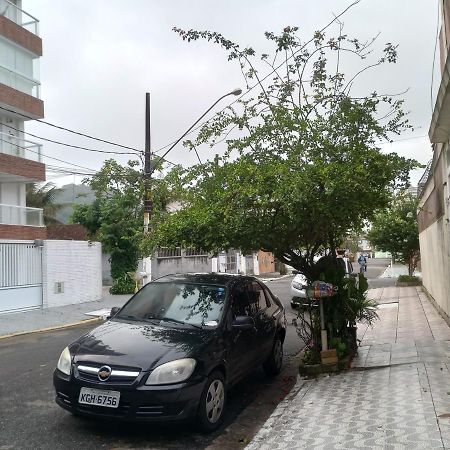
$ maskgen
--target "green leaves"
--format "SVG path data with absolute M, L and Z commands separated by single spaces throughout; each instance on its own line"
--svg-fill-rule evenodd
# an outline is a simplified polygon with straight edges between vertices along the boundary
M 383 251 L 390 252 L 394 258 L 408 265 L 409 269 L 409 275 L 413 274 L 420 250 L 417 217 L 417 212 L 418 204 L 417 199 L 408 194 L 401 192 L 394 197 L 389 207 L 377 214 L 373 220 L 372 227 L 368 235 L 369 239 L 375 247 Z
M 271 251 L 281 260 L 306 273 L 311 273 L 315 253 L 332 251 L 351 230 L 359 229 L 379 211 L 387 207 L 392 192 L 407 185 L 410 170 L 417 166 L 416 162 L 396 155 L 381 153 L 377 143 L 409 127 L 402 106 L 402 100 L 373 92 L 361 97 L 352 96 L 351 91 L 362 72 L 396 60 L 396 46 L 389 42 L 378 59 L 372 51 L 373 40 L 362 42 L 343 33 L 341 28 L 338 37 L 326 36 L 325 31 L 316 32 L 310 40 L 300 39 L 297 27 L 287 26 L 279 33 L 265 32 L 266 38 L 274 50 L 260 54 L 251 46 L 242 47 L 217 32 L 174 29 L 184 40 L 206 40 L 225 50 L 229 60 L 236 63 L 246 83 L 251 79 L 257 86 L 252 92 L 218 114 L 202 127 L 195 140 L 187 142 L 188 147 L 213 146 L 224 141 L 228 147 L 223 155 L 186 170 L 179 170 L 168 184 L 184 207 L 180 211 L 154 218 L 151 235 L 145 239 L 144 246 L 147 252 L 159 246 L 185 246 L 202 248 L 213 253 L 230 248 L 241 248 L 244 252 L 259 249 Z M 340 69 L 340 62 L 351 57 L 360 63 L 373 57 L 352 76 L 346 76 Z M 272 72 L 267 82 L 263 82 L 268 69 Z

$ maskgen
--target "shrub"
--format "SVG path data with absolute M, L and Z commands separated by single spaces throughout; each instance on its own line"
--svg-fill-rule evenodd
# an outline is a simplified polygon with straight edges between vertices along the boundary
M 397 282 L 411 282 L 420 283 L 421 281 L 421 279 L 420 278 L 416 276 L 404 275 L 400 275 L 398 278 Z
M 117 295 L 133 294 L 135 291 L 135 281 L 127 274 L 113 281 L 113 286 L 109 289 L 110 294 Z

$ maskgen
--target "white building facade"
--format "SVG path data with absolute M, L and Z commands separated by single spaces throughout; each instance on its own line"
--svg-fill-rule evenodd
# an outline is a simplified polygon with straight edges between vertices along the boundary
M 419 208 L 418 215 L 422 273 L 423 286 L 428 293 L 440 313 L 450 322 L 450 181 L 450 62 L 449 54 L 450 42 L 450 0 L 440 0 L 442 22 L 439 39 L 440 49 L 441 79 L 433 114 L 429 134 L 430 140 L 433 145 L 433 158 L 428 165 L 418 187 Z

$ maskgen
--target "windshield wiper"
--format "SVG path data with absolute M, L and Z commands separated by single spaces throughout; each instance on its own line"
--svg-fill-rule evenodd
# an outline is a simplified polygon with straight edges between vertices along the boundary
M 118 314 L 119 315 L 115 315 L 113 318 L 129 320 L 135 321 L 139 321 L 142 319 L 140 319 L 135 316 L 130 315 L 126 315 Z
M 187 322 L 172 318 L 164 317 L 158 319 L 162 321 L 172 322 L 185 325 L 189 325 L 196 328 L 201 329 L 202 329 L 202 326 L 200 325 L 195 324 Z

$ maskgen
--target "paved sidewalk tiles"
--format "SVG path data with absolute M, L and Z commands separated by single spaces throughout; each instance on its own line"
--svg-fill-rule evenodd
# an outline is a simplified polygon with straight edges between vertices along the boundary
M 298 449 L 450 449 L 450 329 L 419 288 L 411 287 L 404 288 L 389 287 L 369 290 L 369 295 L 380 304 L 379 314 L 380 320 L 371 328 L 362 327 L 358 330 L 361 346 L 353 363 L 353 370 L 312 380 L 298 381 L 303 384 L 297 395 L 281 404 L 248 446 L 246 450 Z

